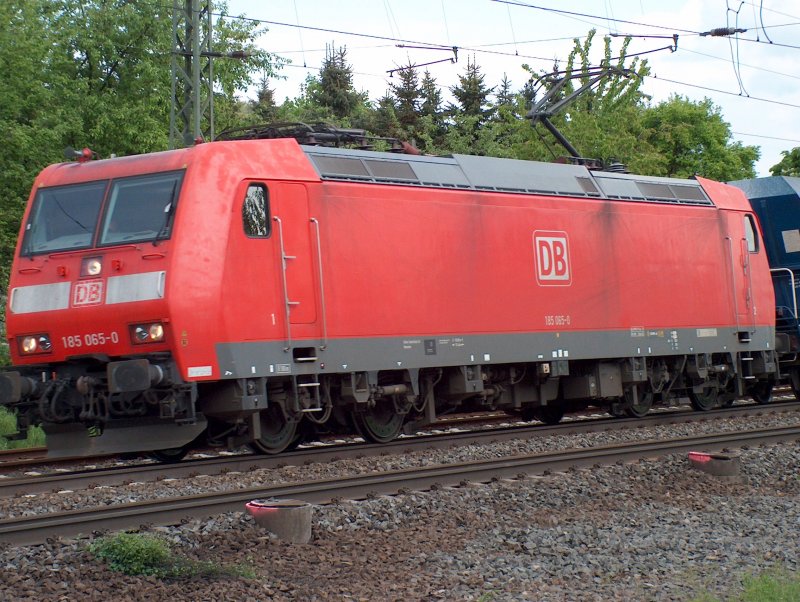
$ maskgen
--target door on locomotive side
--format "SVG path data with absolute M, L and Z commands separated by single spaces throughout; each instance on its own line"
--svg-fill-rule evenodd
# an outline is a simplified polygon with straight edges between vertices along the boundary
M 728 226 L 728 235 L 726 239 L 729 254 L 737 328 L 743 338 L 745 333 L 754 331 L 758 309 L 755 304 L 753 292 L 752 257 L 762 252 L 754 215 L 735 212 L 727 212 Z M 768 311 L 772 308 L 763 308 Z
M 315 273 L 317 265 L 312 254 L 316 249 L 311 233 L 307 193 L 304 185 L 252 179 L 244 181 L 237 189 L 227 246 L 223 290 L 227 329 L 229 340 L 280 340 L 289 341 L 297 336 L 316 337 L 317 303 Z
M 317 319 L 317 293 L 315 273 L 317 244 L 316 238 L 312 239 L 312 231 L 316 234 L 317 223 L 310 218 L 308 196 L 305 185 L 294 183 L 276 183 L 271 185 L 272 195 L 272 216 L 276 250 L 279 254 L 282 286 L 290 324 L 296 325 L 313 324 Z

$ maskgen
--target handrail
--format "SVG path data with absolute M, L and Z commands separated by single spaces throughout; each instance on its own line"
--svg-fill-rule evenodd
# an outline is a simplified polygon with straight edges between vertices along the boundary
M 286 273 L 287 266 L 286 259 L 295 259 L 295 256 L 286 255 L 285 250 L 281 219 L 277 216 L 273 216 L 273 220 L 278 224 L 278 229 L 282 267 L 282 279 L 284 299 L 286 331 L 286 345 L 283 352 L 288 352 L 291 347 L 292 339 L 291 334 L 290 311 L 290 306 L 298 303 L 289 300 Z
M 771 273 L 782 272 L 784 271 L 789 273 L 792 291 L 793 309 L 793 315 L 797 320 L 798 316 L 798 310 L 796 286 L 795 277 L 793 270 L 786 268 L 773 268 L 769 270 Z
M 322 316 L 323 338 L 320 349 L 324 351 L 327 347 L 327 337 L 328 339 L 327 329 L 326 308 L 322 258 L 321 249 L 321 245 L 320 226 L 319 222 L 315 217 L 311 217 L 310 222 L 314 224 L 316 239 L 317 258 L 321 305 Z

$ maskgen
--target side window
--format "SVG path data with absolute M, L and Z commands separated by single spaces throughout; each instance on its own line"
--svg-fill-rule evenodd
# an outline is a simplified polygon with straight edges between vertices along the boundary
M 749 252 L 756 253 L 759 251 L 758 244 L 757 230 L 755 224 L 754 217 L 749 214 L 744 217 L 745 236 L 747 243 L 747 248 Z
M 265 185 L 261 184 L 253 184 L 248 187 L 245 199 L 242 208 L 242 215 L 244 232 L 249 237 L 265 238 L 270 236 L 271 230 L 271 224 L 269 212 L 269 200 L 268 191 Z

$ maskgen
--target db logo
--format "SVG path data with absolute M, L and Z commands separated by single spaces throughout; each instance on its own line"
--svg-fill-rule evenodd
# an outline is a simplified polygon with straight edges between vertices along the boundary
M 103 299 L 103 282 L 100 280 L 84 281 L 76 283 L 73 290 L 72 306 L 79 306 L 96 305 L 102 303 Z
M 569 249 L 567 233 L 562 231 L 535 231 L 533 234 L 534 250 L 536 261 L 536 274 L 538 284 L 542 286 L 569 286 L 571 282 L 571 274 L 569 256 Z

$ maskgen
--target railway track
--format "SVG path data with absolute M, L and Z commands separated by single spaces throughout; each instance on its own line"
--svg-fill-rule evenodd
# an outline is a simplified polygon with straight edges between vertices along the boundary
M 343 459 L 406 453 L 417 451 L 538 437 L 587 433 L 623 428 L 630 429 L 739 417 L 756 416 L 771 412 L 800 412 L 800 401 L 771 406 L 750 405 L 701 413 L 690 411 L 654 414 L 642 419 L 618 419 L 603 417 L 560 424 L 555 426 L 525 425 L 458 432 L 450 432 L 400 439 L 388 444 L 350 443 L 308 447 L 274 456 L 266 456 L 247 454 L 225 455 L 208 458 L 189 459 L 175 464 L 148 464 L 130 465 L 0 479 L 0 498 L 68 490 L 72 491 L 99 486 L 113 487 L 133 482 L 159 481 L 166 478 L 177 479 L 219 474 L 304 465 L 314 462 L 329 462 Z
M 115 456 L 48 458 L 45 446 L 35 448 L 12 450 L 0 450 L 0 484 L 4 475 L 25 469 L 33 470 L 52 465 L 67 467 L 71 464 L 80 464 L 85 465 L 90 462 Z M 454 429 L 473 429 L 480 426 L 487 427 L 492 424 L 513 424 L 509 428 L 530 427 L 530 423 L 522 423 L 521 419 L 503 412 L 476 412 L 441 418 L 434 424 L 418 429 L 413 436 L 427 436 Z M 675 416 L 686 412 L 686 406 L 665 408 L 656 408 L 644 419 L 614 419 L 601 410 L 568 414 L 557 428 L 598 420 L 607 422 L 613 420 L 627 428 L 631 422 L 649 426 L 647 421 L 668 415 Z M 795 397 L 788 387 L 776 388 L 770 408 L 792 408 L 791 404 L 796 402 Z M 754 405 L 752 401 L 740 400 L 734 408 L 720 411 L 735 411 L 743 407 L 762 408 L 765 406 Z M 211 454 L 218 455 L 218 450 L 196 450 L 193 455 Z M 199 459 L 182 461 L 181 466 L 191 462 L 202 463 Z M 285 459 L 291 456 L 288 452 L 279 456 Z M 551 427 L 537 425 L 541 429 L 546 430 Z M 319 445 L 320 449 L 333 444 Z M 244 452 L 244 457 L 255 457 Z M 120 470 L 119 466 L 107 470 Z M 4 495 L 0 485 L 0 498 Z M 225 461 L 222 457 L 219 461 L 224 465 Z M 206 464 L 214 461 L 209 459 Z M 708 413 L 709 418 L 714 413 Z M 401 438 L 404 442 L 409 439 Z
M 800 425 L 786 428 L 755 430 L 653 441 L 628 443 L 599 447 L 515 456 L 377 473 L 329 480 L 247 488 L 225 492 L 206 493 L 188 496 L 82 509 L 37 516 L 0 520 L 0 541 L 18 545 L 41 543 L 48 538 L 77 536 L 101 530 L 116 530 L 136 528 L 142 525 L 169 525 L 187 518 L 199 519 L 226 512 L 241 511 L 246 502 L 259 498 L 292 498 L 323 505 L 338 499 L 363 499 L 367 496 L 393 494 L 407 490 L 425 490 L 433 487 L 454 486 L 468 482 L 486 482 L 499 478 L 523 478 L 523 476 L 653 457 L 701 449 L 705 451 L 769 444 L 800 439 Z
M 0 471 L 21 466 L 45 462 L 46 460 L 47 449 L 44 447 L 27 448 L 0 450 Z

